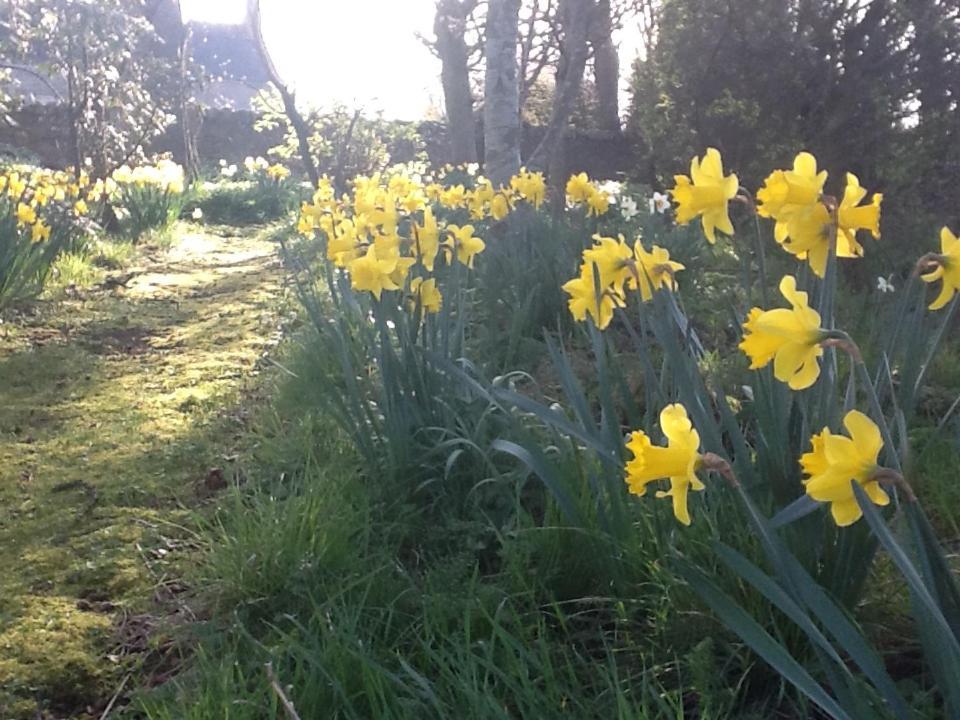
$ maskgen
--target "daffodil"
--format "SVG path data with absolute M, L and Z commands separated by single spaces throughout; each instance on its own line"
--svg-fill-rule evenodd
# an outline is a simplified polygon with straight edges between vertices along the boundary
M 465 225 L 461 227 L 456 225 L 449 225 L 447 229 L 449 237 L 445 244 L 453 249 L 458 261 L 469 268 L 473 268 L 475 256 L 485 250 L 485 244 L 483 240 L 473 235 L 474 229 L 473 225 Z
M 945 306 L 960 289 L 960 239 L 945 225 L 940 231 L 941 245 L 941 253 L 932 257 L 932 262 L 936 263 L 936 269 L 921 276 L 925 282 L 932 283 L 938 280 L 942 281 L 941 291 L 937 297 L 928 307 L 932 310 L 936 310 Z
M 275 164 L 270 166 L 266 169 L 266 173 L 270 178 L 279 182 L 290 175 L 290 170 L 281 164 Z
M 43 223 L 43 222 L 39 220 L 32 226 L 31 233 L 31 238 L 32 242 L 37 243 L 44 241 L 49 240 L 51 233 L 51 228 Z
M 795 157 L 792 170 L 776 170 L 767 177 L 763 187 L 757 193 L 758 206 L 757 211 L 760 216 L 776 220 L 775 232 L 778 242 L 782 242 L 787 232 L 787 223 L 791 216 L 813 206 L 819 202 L 828 175 L 826 171 L 818 171 L 816 158 L 808 152 L 801 152 Z
M 691 176 L 675 175 L 676 186 L 669 191 L 677 204 L 676 219 L 679 224 L 687 224 L 696 217 L 700 216 L 705 235 L 710 243 L 716 243 L 716 229 L 730 236 L 735 232 L 728 214 L 728 201 L 735 197 L 739 187 L 737 176 L 732 174 L 724 177 L 721 155 L 715 148 L 708 148 L 702 160 L 695 157 L 691 162 Z
M 37 220 L 37 215 L 35 209 L 30 205 L 22 202 L 18 204 L 16 212 L 17 222 L 22 225 L 33 225 Z
M 653 445 L 648 435 L 640 430 L 632 432 L 625 446 L 634 456 L 625 466 L 625 480 L 631 493 L 640 496 L 644 496 L 648 484 L 660 480 L 669 480 L 671 489 L 657 491 L 656 498 L 672 497 L 674 516 L 686 526 L 691 523 L 688 507 L 688 492 L 692 489 L 698 491 L 706 488 L 695 473 L 703 461 L 699 451 L 700 439 L 698 432 L 693 428 L 684 407 L 679 404 L 670 404 L 660 412 L 660 427 L 667 439 L 667 447 Z
M 625 283 L 631 276 L 631 270 L 634 254 L 624 240 L 622 234 L 616 239 L 609 237 L 603 237 L 598 234 L 593 236 L 595 242 L 593 246 L 583 252 L 584 264 L 591 264 L 596 266 L 599 273 L 600 285 L 604 287 L 612 287 L 617 294 L 622 294 L 622 290 Z
M 743 326 L 745 334 L 739 347 L 751 360 L 751 369 L 759 369 L 774 361 L 774 376 L 796 391 L 809 387 L 816 381 L 820 373 L 819 360 L 823 353 L 822 343 L 826 333 L 820 328 L 821 316 L 809 306 L 807 293 L 797 290 L 795 277 L 787 275 L 780 282 L 780 292 L 791 305 L 791 309 L 781 309 L 763 310 L 754 306 Z
M 511 178 L 510 186 L 518 195 L 538 209 L 541 205 L 545 198 L 546 192 L 546 185 L 544 177 L 541 172 L 530 172 L 522 168 L 519 173 Z
M 439 230 L 437 221 L 430 208 L 426 208 L 423 213 L 423 225 L 415 224 L 414 241 L 413 249 L 416 256 L 428 271 L 433 272 L 435 260 L 439 249 Z
M 495 194 L 490 203 L 490 214 L 493 219 L 497 221 L 503 220 L 509 213 L 511 208 L 508 198 L 503 192 L 500 192 Z
M 634 246 L 635 273 L 631 275 L 627 286 L 633 289 L 639 288 L 642 302 L 647 302 L 652 299 L 653 292 L 661 288 L 676 289 L 675 273 L 686 268 L 681 263 L 671 260 L 668 250 L 658 246 L 653 246 L 651 251 L 647 252 L 638 238 Z
M 838 526 L 847 526 L 857 521 L 863 515 L 852 487 L 853 480 L 860 484 L 872 502 L 881 506 L 889 504 L 889 498 L 878 483 L 878 457 L 883 445 L 881 434 L 876 424 L 865 415 L 857 410 L 850 410 L 843 419 L 843 424 L 850 436 L 833 435 L 827 427 L 811 438 L 812 450 L 801 457 L 800 464 L 806 477 L 804 481 L 805 491 L 812 499 L 822 502 L 829 502 L 832 516 Z
M 410 285 L 411 299 L 410 306 L 412 310 L 419 306 L 421 312 L 425 314 L 439 313 L 442 306 L 442 296 L 436 285 L 436 278 L 425 279 L 421 277 L 412 278 Z
M 869 204 L 859 205 L 868 192 L 860 186 L 857 176 L 847 172 L 846 178 L 847 182 L 843 197 L 837 211 L 837 253 L 839 257 L 859 257 L 863 255 L 863 249 L 855 237 L 859 230 L 868 230 L 876 240 L 880 235 L 879 223 L 882 194 L 874 193 Z
M 441 205 L 450 209 L 456 209 L 464 206 L 467 200 L 467 192 L 463 185 L 458 184 L 454 186 L 447 188 L 441 192 L 439 200 Z
M 349 262 L 348 267 L 352 285 L 355 290 L 362 290 L 369 291 L 379 300 L 383 290 L 396 290 L 400 288 L 391 278 L 391 274 L 396 270 L 398 257 L 379 258 L 375 244 L 371 244 L 364 255 Z
M 606 328 L 612 320 L 615 308 L 624 306 L 623 297 L 612 287 L 597 287 L 595 275 L 594 264 L 585 261 L 581 267 L 579 276 L 565 283 L 561 288 L 569 295 L 568 308 L 576 321 L 585 321 L 588 315 L 593 318 L 595 325 L 601 330 Z
M 600 190 L 596 190 L 587 196 L 587 215 L 599 216 L 604 214 L 608 211 L 610 202 L 610 196 L 605 192 Z
M 858 178 L 851 173 L 847 173 L 844 195 L 834 216 L 822 200 L 816 199 L 811 204 L 789 203 L 777 208 L 775 238 L 785 250 L 808 262 L 811 268 L 818 277 L 824 277 L 831 244 L 835 243 L 836 257 L 847 258 L 862 257 L 863 249 L 856 237 L 859 230 L 869 230 L 875 238 L 879 238 L 879 221 L 881 194 L 874 194 L 869 205 L 857 205 L 865 196 L 867 191 L 860 186 Z M 792 200 L 808 199 L 823 172 L 814 178 L 808 177 L 805 191 L 793 190 Z M 809 171 L 815 170 L 815 164 Z
M 572 203 L 577 203 L 586 202 L 590 196 L 594 191 L 594 187 L 588 176 L 585 172 L 570 176 L 565 188 L 567 198 Z

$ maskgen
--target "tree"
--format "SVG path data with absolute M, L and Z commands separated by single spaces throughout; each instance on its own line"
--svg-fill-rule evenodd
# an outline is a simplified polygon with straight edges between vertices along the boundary
M 589 41 L 593 54 L 594 75 L 596 91 L 595 121 L 598 130 L 613 135 L 619 134 L 620 130 L 619 91 L 620 67 L 618 51 L 613 41 L 614 19 L 612 15 L 611 0 L 599 0 L 590 27 Z
M 262 26 L 259 0 L 247 0 L 247 22 L 251 36 L 263 64 L 271 81 L 281 98 L 286 115 L 298 141 L 299 153 L 312 186 L 316 189 L 321 179 L 310 147 L 310 128 L 297 107 L 293 91 L 284 83 L 273 62 L 262 35 Z
M 486 175 L 495 185 L 504 184 L 520 169 L 520 124 L 518 70 L 517 53 L 520 0 L 489 0 L 486 27 L 485 51 L 486 61 L 484 88 L 484 169 Z
M 441 75 L 447 123 L 450 159 L 454 163 L 477 161 L 476 128 L 473 111 L 473 99 L 471 91 L 469 59 L 470 53 L 466 37 L 468 19 L 477 6 L 477 0 L 438 0 L 434 24 L 435 41 L 433 45 L 441 61 L 442 68 Z
M 96 3 L 79 0 L 8 0 L 0 14 L 7 31 L 0 39 L 0 50 L 4 57 L 37 69 L 59 96 L 67 117 L 73 163 L 77 170 L 86 166 L 93 177 L 105 177 L 115 168 L 142 155 L 148 142 L 162 132 L 174 120 L 170 112 L 175 106 L 177 70 L 174 59 L 148 19 L 144 0 L 100 0 Z
M 550 120 L 544 135 L 528 162 L 531 167 L 546 167 L 554 183 L 560 182 L 564 143 L 570 117 L 580 96 L 584 72 L 588 56 L 588 39 L 595 8 L 594 0 L 561 0 L 560 11 L 562 34 L 556 86 Z
M 904 239 L 930 237 L 938 224 L 950 222 L 960 201 L 956 188 L 960 164 L 956 98 L 960 83 L 960 9 L 954 0 L 791 0 L 775 3 L 758 0 L 719 3 L 714 0 L 674 0 L 648 6 L 643 16 L 652 43 L 633 69 L 630 124 L 649 144 L 654 175 L 667 179 L 707 146 L 716 146 L 746 187 L 756 187 L 772 167 L 786 167 L 801 148 L 813 152 L 832 175 L 827 191 L 837 193 L 845 171 L 855 172 L 866 187 L 885 192 L 883 231 L 900 242 L 879 244 L 876 255 L 915 252 Z

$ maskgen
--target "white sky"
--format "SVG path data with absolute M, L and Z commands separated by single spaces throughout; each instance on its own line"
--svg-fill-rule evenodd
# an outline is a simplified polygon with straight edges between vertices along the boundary
M 439 80 L 440 64 L 418 37 L 417 33 L 431 38 L 435 0 L 260 0 L 264 36 L 279 72 L 297 91 L 298 98 L 309 104 L 322 106 L 339 102 L 373 111 L 383 110 L 386 117 L 411 120 L 420 119 L 432 109 L 442 107 L 442 93 Z M 238 23 L 244 20 L 246 0 L 180 0 L 185 19 L 209 22 Z M 625 30 L 620 33 L 621 68 L 626 75 L 638 47 L 640 33 Z

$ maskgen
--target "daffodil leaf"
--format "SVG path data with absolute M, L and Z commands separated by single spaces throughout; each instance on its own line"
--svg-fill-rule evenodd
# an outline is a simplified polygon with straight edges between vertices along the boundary
M 693 589 L 728 628 L 738 635 L 747 645 L 789 682 L 836 720 L 851 720 L 850 716 L 802 666 L 796 659 L 743 609 L 727 595 L 704 573 L 690 564 L 682 563 L 677 568 L 680 575 L 684 577 Z
M 771 527 L 776 529 L 790 524 L 806 516 L 822 507 L 821 503 L 814 500 L 808 495 L 804 494 L 779 511 L 770 521 Z
M 497 439 L 490 445 L 493 450 L 511 455 L 525 465 L 529 471 L 536 475 L 544 484 L 552 494 L 560 509 L 568 521 L 578 526 L 583 526 L 582 519 L 578 510 L 572 501 L 548 462 L 541 452 L 533 446 L 526 448 L 507 440 Z

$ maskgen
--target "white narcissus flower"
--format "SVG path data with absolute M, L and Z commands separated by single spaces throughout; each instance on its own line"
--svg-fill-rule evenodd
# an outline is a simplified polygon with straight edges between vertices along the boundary
M 885 278 L 881 276 L 877 277 L 877 289 L 881 292 L 886 293 L 895 291 L 895 287 L 892 283 L 892 274 L 889 278 Z
M 651 214 L 658 213 L 662 214 L 670 209 L 670 202 L 667 195 L 655 191 L 649 201 L 649 209 Z
M 196 221 L 202 220 L 203 216 L 202 208 L 198 207 L 193 210 L 191 218 Z
M 624 219 L 629 221 L 639 213 L 637 202 L 633 197 L 624 195 L 621 199 L 620 204 L 621 213 Z
M 622 191 L 622 183 L 614 180 L 608 180 L 598 185 L 598 190 L 606 193 L 611 203 L 616 203 Z

